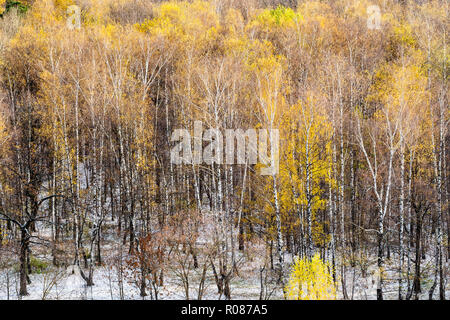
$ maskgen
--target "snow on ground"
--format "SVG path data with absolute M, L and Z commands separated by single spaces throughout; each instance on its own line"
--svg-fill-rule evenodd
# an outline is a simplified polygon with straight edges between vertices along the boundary
M 102 267 L 97 267 L 94 273 L 94 286 L 87 287 L 76 266 L 70 266 L 66 269 L 56 269 L 40 274 L 34 274 L 30 276 L 32 282 L 28 287 L 29 295 L 21 299 L 34 300 L 48 299 L 67 300 L 117 300 L 121 299 L 132 300 L 144 299 L 139 294 L 138 286 L 128 276 L 123 283 L 123 296 L 121 297 L 117 272 L 114 268 Z M 358 300 L 376 300 L 376 278 L 374 272 L 365 278 L 355 269 L 350 269 L 346 276 L 348 297 Z M 258 272 L 252 272 L 244 268 L 238 277 L 233 278 L 231 282 L 231 289 L 232 299 L 259 299 L 260 293 L 260 281 Z M 7 273 L 4 269 L 0 274 L 0 300 L 19 299 L 18 292 L 19 285 L 18 273 L 11 270 Z M 169 299 L 173 300 L 186 299 L 185 292 L 181 282 L 174 274 L 168 273 L 165 277 L 164 285 L 160 290 L 158 299 Z M 398 299 L 398 283 L 395 276 L 395 272 L 387 272 L 386 283 L 384 290 L 385 299 Z M 203 299 L 209 300 L 224 299 L 217 294 L 217 290 L 211 271 L 207 276 L 206 288 Z M 193 273 L 191 278 L 190 299 L 197 299 L 198 274 Z M 424 289 L 419 299 L 428 299 L 428 291 L 432 283 L 432 279 L 425 279 L 422 284 Z M 269 299 L 282 299 L 282 292 L 280 288 L 276 288 Z M 446 297 L 450 296 L 449 284 L 447 280 L 447 290 Z M 342 298 L 342 290 L 339 286 L 339 298 Z M 436 288 L 434 298 L 437 299 L 438 290 Z M 254 261 L 253 266 L 257 265 L 258 261 Z M 9 285 L 7 285 L 7 275 L 9 279 Z M 144 298 L 151 299 L 150 295 Z M 273 285 L 269 290 L 274 289 Z
M 122 282 L 115 258 L 117 254 L 117 247 L 120 242 L 114 235 L 114 228 L 109 228 L 108 232 L 104 232 L 102 247 L 105 266 L 96 267 L 93 276 L 94 286 L 87 287 L 77 266 L 72 266 L 57 268 L 51 265 L 52 258 L 48 249 L 37 245 L 32 248 L 32 253 L 35 258 L 46 263 L 46 268 L 39 273 L 30 274 L 31 283 L 28 287 L 29 295 L 21 298 L 36 300 L 46 299 L 95 300 L 143 299 L 139 294 L 139 286 L 135 280 L 125 268 Z M 247 244 L 246 255 L 237 252 L 238 274 L 232 278 L 230 285 L 232 299 L 259 299 L 261 288 L 260 269 L 264 264 L 265 247 L 264 243 L 250 240 Z M 376 300 L 377 269 L 375 256 L 365 257 L 366 270 L 364 276 L 362 272 L 363 267 L 361 262 L 353 267 L 347 266 L 345 277 L 347 294 L 350 299 L 361 300 Z M 0 300 L 13 299 L 19 299 L 19 281 L 17 257 L 17 253 L 4 251 L 0 253 Z M 173 265 L 167 268 L 164 274 L 164 285 L 159 288 L 158 299 L 169 299 L 173 300 L 186 299 L 186 293 L 175 261 Z M 392 252 L 390 260 L 386 258 L 385 271 L 385 284 L 383 290 L 385 299 L 398 299 L 398 273 L 397 269 L 398 255 Z M 434 257 L 428 255 L 421 261 L 422 275 L 422 293 L 419 299 L 428 299 L 428 292 L 434 280 Z M 218 294 L 211 266 L 207 273 L 203 299 L 216 300 L 225 298 Z M 190 271 L 189 281 L 190 285 L 189 299 L 197 299 L 202 265 L 199 269 Z M 282 289 L 273 282 L 265 283 L 264 299 L 283 299 Z M 211 240 L 210 235 L 214 233 L 210 225 L 201 232 L 196 244 L 198 248 L 206 247 Z M 38 236 L 42 238 L 49 237 L 48 228 L 39 228 Z M 338 280 L 338 299 L 343 298 L 341 282 Z M 450 298 L 450 281 L 446 280 L 446 297 Z M 286 255 L 285 260 L 288 265 L 292 262 L 293 256 Z M 146 299 L 153 299 L 148 287 Z M 438 288 L 436 288 L 433 299 L 438 299 Z M 105 226 L 112 226 L 112 222 L 106 221 Z M 445 265 L 445 270 L 449 270 L 449 261 Z M 411 265 L 411 278 L 413 275 L 413 265 Z M 407 288 L 404 281 L 404 295 Z M 407 278 L 405 273 L 402 278 Z
M 67 300 L 117 300 L 121 299 L 120 295 L 119 284 L 115 275 L 107 268 L 98 268 L 94 274 L 94 286 L 86 287 L 85 282 L 79 274 L 60 270 L 59 278 L 56 272 L 49 275 L 31 275 L 31 279 L 32 283 L 28 286 L 29 295 L 21 298 L 25 300 L 40 300 L 44 299 Z M 237 280 L 231 283 L 233 299 L 258 299 L 259 295 L 259 286 L 258 282 L 246 281 Z M 184 291 L 177 279 L 167 279 L 165 284 L 160 290 L 158 299 L 165 299 L 176 300 L 185 299 Z M 129 281 L 125 281 L 123 290 L 124 294 L 123 299 L 130 300 L 134 300 L 143 299 L 139 295 L 138 287 Z M 18 280 L 18 274 L 10 271 L 9 299 L 19 299 L 18 292 L 19 285 Z M 0 300 L 4 300 L 8 299 L 8 287 L 6 284 L 6 274 L 4 271 L 0 276 Z M 208 281 L 204 299 L 218 299 L 217 290 L 213 281 Z M 191 290 L 191 298 L 196 299 L 197 289 L 193 287 Z M 144 299 L 150 299 L 149 295 Z

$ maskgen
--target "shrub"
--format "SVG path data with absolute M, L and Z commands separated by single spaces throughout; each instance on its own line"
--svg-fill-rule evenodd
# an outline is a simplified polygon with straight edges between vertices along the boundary
M 48 263 L 37 258 L 33 256 L 30 257 L 30 262 L 32 273 L 42 274 L 43 273 L 47 270 L 48 266 Z
M 307 258 L 301 259 L 297 258 L 294 263 L 290 276 L 289 281 L 285 289 L 288 299 L 299 300 L 332 300 L 336 299 L 336 291 L 331 271 L 329 264 L 321 260 L 319 254 L 316 254 L 311 260 Z

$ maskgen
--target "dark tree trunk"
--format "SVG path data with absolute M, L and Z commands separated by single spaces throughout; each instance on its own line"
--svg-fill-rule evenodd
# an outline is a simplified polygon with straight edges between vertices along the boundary
M 28 269 L 27 262 L 28 258 L 29 240 L 29 235 L 26 229 L 22 227 L 21 232 L 21 236 L 20 259 L 20 288 L 19 293 L 22 297 L 28 295 L 27 287 L 28 281 Z
M 421 291 L 420 280 L 420 276 L 421 254 L 421 223 L 419 214 L 417 214 L 416 228 L 415 255 L 415 273 L 413 283 L 413 291 L 415 295 L 415 300 L 418 300 L 418 296 Z
M 378 254 L 377 263 L 379 270 L 381 270 L 383 261 L 382 262 L 383 256 L 383 235 L 380 233 L 379 232 L 377 236 L 377 240 Z M 383 300 L 382 285 L 382 284 L 381 280 L 380 280 L 379 288 L 377 288 L 377 300 Z M 379 275 L 380 278 L 381 279 L 382 279 L 382 275 Z

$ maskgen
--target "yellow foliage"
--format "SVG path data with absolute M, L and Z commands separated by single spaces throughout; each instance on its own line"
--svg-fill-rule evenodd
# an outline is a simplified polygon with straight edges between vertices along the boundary
M 250 23 L 250 27 L 256 26 L 260 26 L 264 30 L 268 31 L 274 28 L 285 28 L 294 27 L 297 23 L 303 19 L 301 15 L 290 8 L 285 7 L 281 5 L 274 9 L 268 9 L 264 10 Z
M 322 191 L 320 187 L 321 180 L 333 184 L 329 176 L 329 171 L 331 166 L 332 154 L 331 138 L 333 131 L 331 123 L 315 103 L 312 101 L 307 103 L 299 102 L 291 107 L 283 116 L 281 135 L 285 143 L 283 147 L 284 152 L 280 160 L 280 175 L 282 184 L 286 186 L 282 190 L 281 201 L 283 205 L 288 207 L 294 204 L 305 206 L 307 205 L 306 185 L 308 174 L 305 169 L 308 167 L 311 174 L 309 177 L 310 181 L 312 208 L 313 212 L 324 208 L 326 202 L 320 198 Z M 295 197 L 292 190 L 295 190 Z
M 317 252 L 310 261 L 308 258 L 296 259 L 292 269 L 288 283 L 285 289 L 288 299 L 295 300 L 336 300 L 336 292 L 330 265 L 322 260 Z
M 6 228 L 5 228 L 0 225 L 0 231 L 1 245 L 6 245 L 8 243 L 7 236 L 8 235 L 7 232 Z
M 415 45 L 416 41 L 414 38 L 411 25 L 404 23 L 394 27 L 394 39 L 399 43 L 413 47 Z
M 195 36 L 200 37 L 208 33 L 209 29 L 219 27 L 219 19 L 212 6 L 209 2 L 197 0 L 191 3 L 185 2 L 176 2 L 172 1 L 161 4 L 154 9 L 155 18 L 151 19 L 147 19 L 141 24 L 136 25 L 137 29 L 142 32 L 146 32 L 154 35 L 161 34 L 161 35 L 178 37 Z

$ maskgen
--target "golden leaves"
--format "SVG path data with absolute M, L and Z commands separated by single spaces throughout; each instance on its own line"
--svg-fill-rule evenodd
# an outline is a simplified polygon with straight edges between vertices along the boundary
M 331 271 L 331 266 L 320 258 L 319 254 L 317 252 L 310 260 L 305 257 L 301 259 L 296 258 L 287 284 L 285 290 L 288 299 L 295 300 L 336 300 L 336 290 Z

